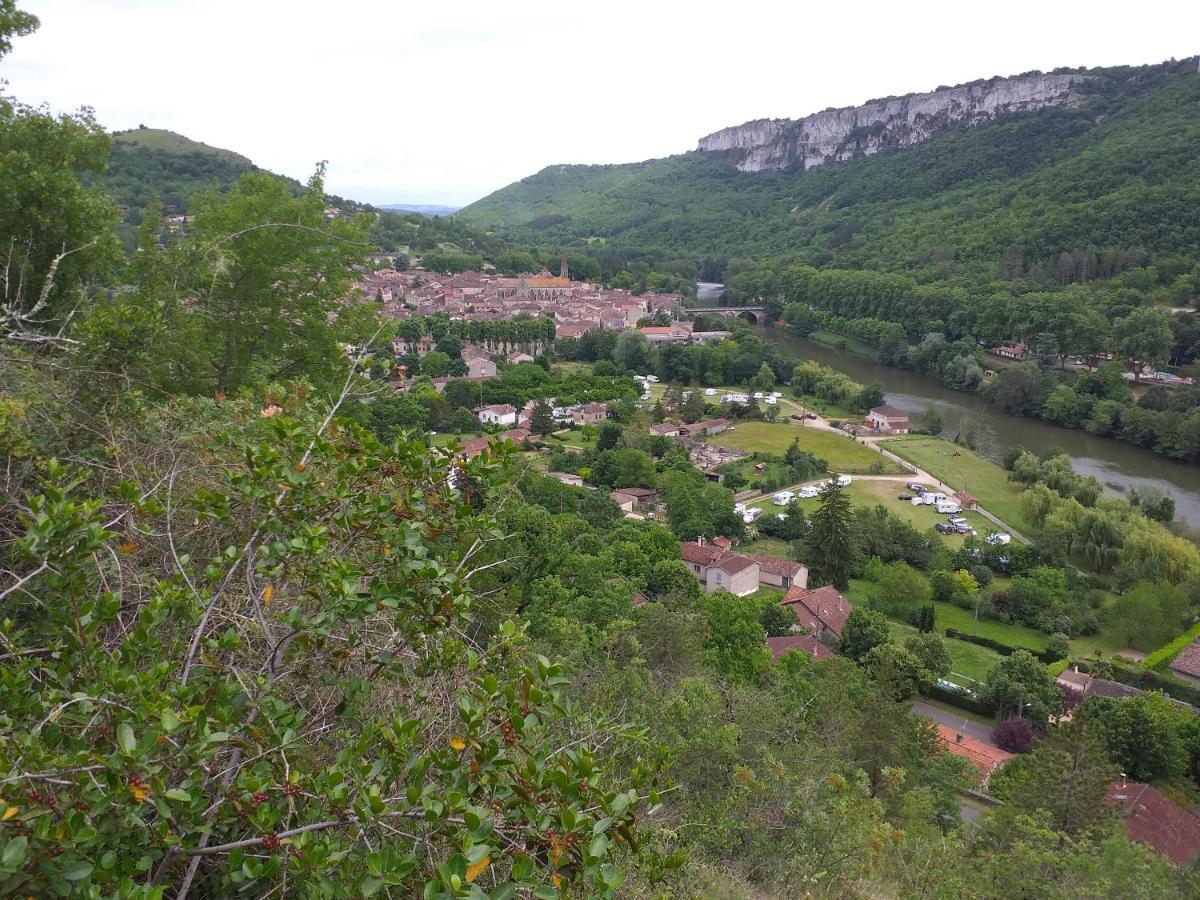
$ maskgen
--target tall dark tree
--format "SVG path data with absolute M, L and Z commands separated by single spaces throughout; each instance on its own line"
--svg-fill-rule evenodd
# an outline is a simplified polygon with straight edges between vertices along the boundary
M 534 433 L 543 436 L 553 431 L 555 427 L 552 410 L 547 401 L 540 398 L 535 404 L 532 411 L 530 421 L 530 430 Z
M 820 506 L 811 519 L 811 526 L 806 541 L 807 564 L 815 580 L 834 585 L 839 591 L 848 588 L 853 552 L 851 537 L 851 504 L 843 489 L 832 481 L 822 494 Z

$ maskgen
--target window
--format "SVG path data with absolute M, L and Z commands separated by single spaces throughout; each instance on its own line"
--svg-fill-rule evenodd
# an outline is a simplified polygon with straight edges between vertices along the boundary
M 789 588 L 791 580 L 789 576 L 783 575 L 781 581 L 781 586 L 785 589 Z

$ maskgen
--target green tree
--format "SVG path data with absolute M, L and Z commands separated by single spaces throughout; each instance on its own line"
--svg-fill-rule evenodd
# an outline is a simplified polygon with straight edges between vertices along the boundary
M 1048 670 L 1028 650 L 1020 649 L 1003 659 L 990 671 L 984 684 L 978 692 L 979 699 L 993 709 L 998 716 L 1020 715 L 1030 719 L 1034 724 L 1044 728 L 1050 716 L 1058 713 L 1061 702 L 1060 692 Z
M 1127 317 L 1116 322 L 1113 330 L 1118 336 L 1117 343 L 1118 351 L 1126 361 L 1130 369 L 1139 380 L 1147 368 L 1157 368 L 1166 363 L 1174 343 L 1174 336 L 1170 326 L 1170 319 L 1167 313 L 1159 309 L 1144 307 L 1135 310 Z
M 811 518 L 811 526 L 805 542 L 807 558 L 811 576 L 819 582 L 833 584 L 839 591 L 848 588 L 853 552 L 850 533 L 851 515 L 850 502 L 843 489 L 832 483 L 823 491 L 819 508 Z
M 757 683 L 766 671 L 770 658 L 766 648 L 764 630 L 759 618 L 761 614 L 761 602 L 748 597 L 738 597 L 723 590 L 708 594 L 702 594 L 698 602 L 708 621 L 709 636 L 705 646 L 706 659 L 721 678 L 738 683 Z
M 883 692 L 892 699 L 898 701 L 906 700 L 916 695 L 922 685 L 932 680 L 933 676 L 924 666 L 920 657 L 908 649 L 897 645 L 889 641 L 874 646 L 863 659 L 863 663 Z
M 951 673 L 952 667 L 952 661 L 944 639 L 940 635 L 930 632 L 910 636 L 905 642 L 904 647 L 917 657 L 924 669 L 928 671 L 933 677 L 943 677 Z
M 932 594 L 928 580 L 921 573 L 905 562 L 894 562 L 883 567 L 873 594 L 875 605 L 889 615 L 898 618 L 907 618 L 916 608 L 929 604 Z
M 930 580 L 934 599 L 943 602 L 948 602 L 964 608 L 972 608 L 976 602 L 979 589 L 978 583 L 967 569 L 949 570 L 942 569 L 932 572 Z
M 1130 777 L 1139 780 L 1166 779 L 1182 776 L 1188 764 L 1188 753 L 1185 741 L 1185 727 L 1190 724 L 1190 713 L 1182 710 L 1159 692 L 1150 692 L 1127 698 L 1091 697 L 1075 713 L 1085 723 L 1093 727 L 1109 758 Z
M 839 647 L 840 654 L 858 662 L 862 661 L 873 648 L 890 641 L 890 632 L 887 621 L 882 613 L 859 606 L 853 609 L 844 625 Z
M 434 350 L 425 355 L 421 361 L 422 372 L 432 378 L 442 377 L 450 373 L 452 365 L 451 357 L 445 352 L 438 350 Z
M 551 407 L 545 399 L 539 399 L 535 404 L 532 410 L 530 420 L 530 429 L 532 433 L 544 436 L 555 430 L 555 424 Z
M 32 33 L 41 25 L 37 17 L 16 7 L 16 0 L 0 0 L 0 58 L 4 57 L 11 50 L 13 37 L 25 36 Z

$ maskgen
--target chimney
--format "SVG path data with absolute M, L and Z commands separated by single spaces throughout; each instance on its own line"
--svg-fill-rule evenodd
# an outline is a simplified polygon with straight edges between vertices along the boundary
M 705 539 L 703 535 L 698 535 L 696 541 L 699 546 L 704 547 Z
M 956 744 L 961 744 L 963 741 L 963 734 L 957 731 L 955 735 L 955 740 Z

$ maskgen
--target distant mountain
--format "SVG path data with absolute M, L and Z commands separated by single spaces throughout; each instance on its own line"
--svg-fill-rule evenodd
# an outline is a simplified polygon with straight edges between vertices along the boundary
M 458 206 L 411 204 L 400 203 L 396 204 L 380 205 L 380 209 L 397 212 L 409 212 L 429 216 L 448 216 L 463 208 Z
M 782 258 L 811 265 L 903 271 L 924 281 L 966 275 L 981 284 L 994 274 L 1051 269 L 1066 254 L 1106 257 L 1200 260 L 1200 79 L 1194 58 L 1148 66 L 1032 73 L 877 101 L 791 120 L 759 120 L 703 137 L 697 151 L 627 165 L 553 165 L 464 208 L 454 218 L 524 244 L 602 248 L 611 256 L 635 248 L 700 263 L 709 280 L 720 280 L 727 261 L 737 258 Z

